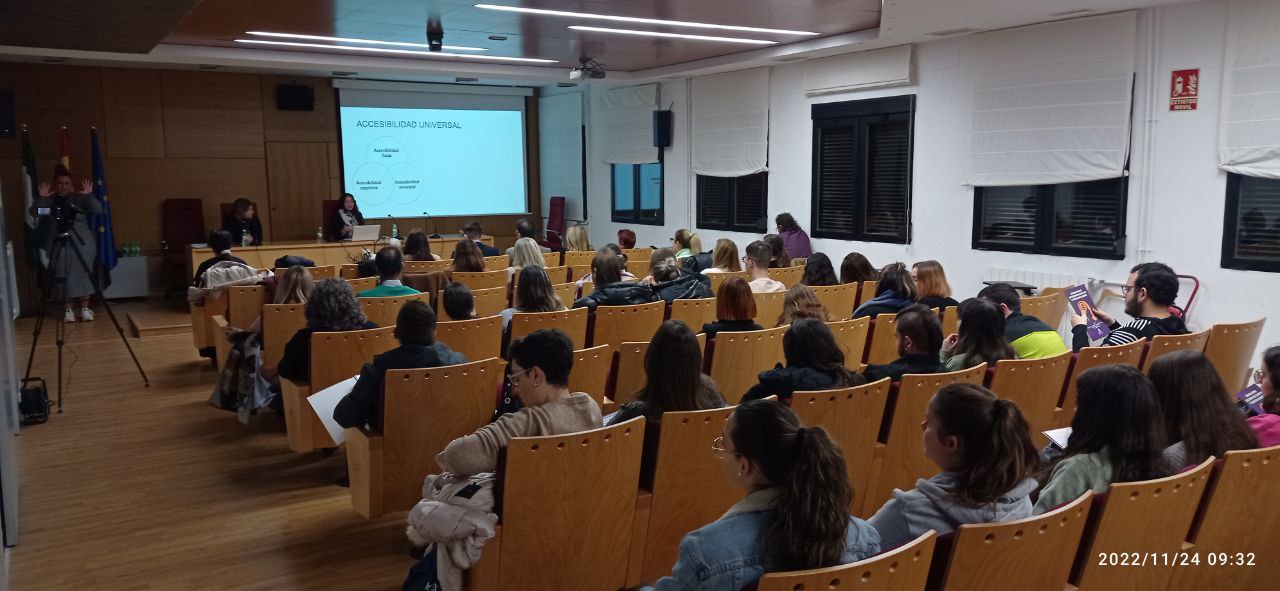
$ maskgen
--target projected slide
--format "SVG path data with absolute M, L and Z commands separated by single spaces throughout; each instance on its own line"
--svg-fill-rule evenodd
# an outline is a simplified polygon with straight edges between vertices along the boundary
M 340 110 L 343 164 L 345 189 L 354 195 L 365 218 L 436 216 L 522 213 L 527 210 L 522 113 L 518 111 L 421 109 L 342 106 Z

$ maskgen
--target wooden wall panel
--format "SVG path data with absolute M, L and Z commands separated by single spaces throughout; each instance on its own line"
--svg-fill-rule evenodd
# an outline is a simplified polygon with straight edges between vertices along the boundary
M 269 142 L 277 141 L 290 142 L 336 142 L 338 134 L 334 90 L 326 79 L 262 76 L 261 81 L 262 111 L 264 132 L 264 139 Z M 314 111 L 282 111 L 276 108 L 275 91 L 279 84 L 298 84 L 310 86 L 314 89 L 315 101 Z
M 266 147 L 266 160 L 270 196 L 270 217 L 273 221 L 272 239 L 278 241 L 303 240 L 314 238 L 316 228 L 324 223 L 321 204 L 324 199 L 331 198 L 329 179 L 327 175 L 328 159 L 326 144 L 314 142 L 267 142 Z
M 161 71 L 161 79 L 166 155 L 170 158 L 264 158 L 264 141 L 261 86 L 260 78 L 256 75 L 181 71 Z
M 340 148 L 339 144 L 336 141 L 327 143 L 328 160 L 329 178 L 334 179 L 342 179 Z
M 102 102 L 102 77 L 100 68 L 53 66 L 30 64 L 7 64 L 0 64 L 0 88 L 13 89 L 17 122 L 27 124 L 31 130 L 32 145 L 37 157 L 57 158 L 60 154 L 59 130 L 64 125 L 71 131 L 70 155 L 73 173 L 82 167 L 88 170 L 89 146 L 89 127 L 98 126 L 106 142 Z M 20 134 L 15 133 L 13 138 L 0 140 L 0 158 L 21 158 Z M 41 169 L 42 175 L 50 175 L 53 171 Z
M 103 72 L 103 95 L 105 128 L 113 131 L 104 149 L 108 157 L 121 158 L 165 158 L 165 132 L 159 71 L 155 70 L 120 68 L 105 68 Z

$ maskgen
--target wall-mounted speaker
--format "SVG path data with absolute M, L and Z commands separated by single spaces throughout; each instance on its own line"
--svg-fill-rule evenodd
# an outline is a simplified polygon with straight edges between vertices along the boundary
M 17 133 L 16 116 L 14 96 L 14 91 L 10 90 L 0 89 L 0 138 L 13 138 Z
M 276 87 L 276 104 L 278 110 L 287 111 L 313 111 L 315 103 L 314 87 L 306 85 L 283 84 Z
M 671 147 L 673 134 L 673 112 L 670 110 L 655 110 L 653 113 L 653 146 L 660 148 L 664 148 Z

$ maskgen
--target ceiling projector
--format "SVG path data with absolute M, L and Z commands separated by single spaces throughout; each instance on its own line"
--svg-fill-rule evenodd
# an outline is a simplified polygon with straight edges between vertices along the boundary
M 584 58 L 580 59 L 580 66 L 570 70 L 569 79 L 574 81 L 586 79 L 603 79 L 607 76 L 603 65 L 591 58 Z

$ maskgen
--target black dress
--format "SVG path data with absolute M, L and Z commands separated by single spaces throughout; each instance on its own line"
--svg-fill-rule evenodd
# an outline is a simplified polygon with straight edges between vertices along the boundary
M 222 229 L 231 234 L 233 244 L 238 245 L 242 245 L 242 233 L 247 229 L 251 237 L 251 246 L 260 246 L 263 242 L 263 232 L 260 219 L 256 215 L 248 220 L 242 220 L 233 213 L 225 218 L 223 222 Z
M 327 232 L 330 240 L 335 241 L 339 241 L 350 238 L 350 234 L 345 234 L 341 231 L 347 225 L 341 214 L 341 210 L 335 210 L 333 214 L 328 221 Z M 358 210 L 352 213 L 355 219 L 357 225 L 363 225 L 365 221 L 362 214 Z

